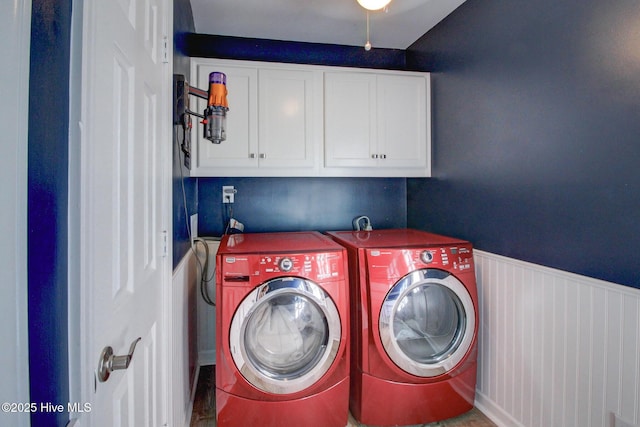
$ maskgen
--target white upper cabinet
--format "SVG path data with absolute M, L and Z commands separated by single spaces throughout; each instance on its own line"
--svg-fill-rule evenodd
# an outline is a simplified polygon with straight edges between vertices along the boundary
M 209 73 L 216 71 L 225 73 L 227 78 L 228 103 L 226 140 L 219 144 L 214 144 L 204 138 L 201 123 L 194 124 L 191 134 L 193 143 L 191 176 L 318 176 L 320 157 L 317 147 L 321 144 L 322 120 L 322 74 L 320 70 L 282 68 L 276 65 L 253 62 L 210 59 L 192 59 L 192 79 L 200 89 L 207 90 Z M 201 113 L 206 108 L 206 100 L 196 98 L 198 103 L 197 112 Z
M 259 160 L 261 168 L 275 168 L 274 173 L 280 175 L 289 173 L 296 174 L 313 172 L 317 173 L 317 166 L 316 162 L 319 158 L 316 152 L 319 131 L 321 133 L 322 113 L 322 74 L 318 71 L 263 69 L 259 71 L 259 94 L 258 98 L 259 112 Z
M 325 167 L 352 167 L 375 166 L 377 162 L 372 155 L 378 150 L 375 144 L 377 137 L 377 118 L 376 99 L 377 93 L 376 78 L 375 74 L 368 74 L 352 72 L 326 72 L 325 77 Z
M 429 75 L 420 73 L 362 72 L 336 71 L 325 73 L 325 174 L 340 176 L 430 176 L 430 146 Z
M 378 75 L 377 80 L 378 85 L 377 110 L 377 155 L 381 165 L 385 167 L 404 168 L 418 168 L 424 171 L 428 166 L 428 157 L 427 148 L 429 144 L 427 133 L 428 129 L 427 78 L 423 76 L 395 75 Z
M 203 138 L 201 125 L 194 120 L 191 176 L 332 176 L 421 177 L 430 176 L 430 127 L 429 74 L 305 65 L 193 58 L 191 80 L 200 89 L 207 90 L 209 72 L 218 71 L 226 74 L 229 106 L 227 117 L 227 140 L 218 145 Z M 192 96 L 190 100 L 194 110 L 201 113 L 206 105 L 205 101 Z

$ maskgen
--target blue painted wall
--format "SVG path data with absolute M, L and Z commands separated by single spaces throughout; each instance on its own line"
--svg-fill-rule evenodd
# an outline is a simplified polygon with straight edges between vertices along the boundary
M 67 300 L 68 190 L 69 82 L 71 12 L 71 0 L 33 0 L 32 7 L 29 101 L 28 175 L 28 294 L 30 394 L 31 402 L 39 405 L 43 402 L 66 405 L 69 399 Z M 31 414 L 31 425 L 36 426 L 64 426 L 70 417 L 66 412 L 60 413 L 37 411 Z
M 640 246 L 640 52 L 640 2 L 633 0 L 602 2 L 598 0 L 553 0 L 493 2 L 469 0 L 412 46 L 407 53 L 408 67 L 432 71 L 434 164 L 434 179 L 408 179 L 408 225 L 465 238 L 484 250 L 630 286 L 640 288 L 637 250 Z
M 348 230 L 352 228 L 352 220 L 359 215 L 368 215 L 374 228 L 400 228 L 406 226 L 406 180 L 397 178 L 392 179 L 352 178 L 201 178 L 198 185 L 200 234 L 210 236 L 218 236 L 222 234 L 230 213 L 239 221 L 245 225 L 245 232 L 296 231 L 317 230 L 321 231 L 336 230 Z M 222 185 L 233 185 L 237 191 L 234 205 L 222 204 Z
M 361 67 L 381 69 L 404 69 L 406 61 L 404 50 L 395 49 L 375 48 L 366 52 L 363 47 L 317 43 L 297 42 L 212 35 L 195 33 L 185 35 L 184 42 L 184 50 L 192 57 L 206 57 L 273 62 L 311 64 L 333 66 Z
M 172 257 L 174 269 L 190 248 L 190 243 L 188 226 L 189 216 L 197 212 L 197 179 L 188 177 L 188 172 L 184 167 L 183 154 L 180 149 L 184 134 L 181 126 L 173 126 L 173 166 L 172 186 L 173 250 Z M 190 77 L 190 58 L 183 49 L 185 35 L 192 33 L 194 29 L 193 17 L 190 0 L 173 0 L 173 9 L 174 42 L 173 73 Z

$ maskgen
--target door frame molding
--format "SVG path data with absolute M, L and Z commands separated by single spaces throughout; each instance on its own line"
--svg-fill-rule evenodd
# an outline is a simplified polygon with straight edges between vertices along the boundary
M 0 291 L 0 310 L 3 314 L 3 327 L 7 332 L 8 340 L 1 359 L 5 364 L 4 380 L 0 388 L 0 394 L 11 402 L 30 402 L 29 364 L 27 240 L 28 234 L 27 214 L 28 170 L 28 141 L 31 15 L 32 9 L 32 0 L 17 0 L 9 7 L 3 6 L 3 10 L 10 9 L 12 13 L 4 14 L 1 20 L 3 25 L 0 31 L 7 42 L 2 44 L 3 57 L 12 59 L 3 68 L 3 91 L 5 98 L 2 108 L 3 113 L 1 121 L 4 132 L 4 153 L 0 175 L 4 184 L 1 200 L 10 208 L 0 215 L 0 229 L 5 239 L 1 252 L 2 271 L 0 275 L 3 285 Z M 0 424 L 9 423 L 18 427 L 29 426 L 30 420 L 29 414 L 0 413 Z

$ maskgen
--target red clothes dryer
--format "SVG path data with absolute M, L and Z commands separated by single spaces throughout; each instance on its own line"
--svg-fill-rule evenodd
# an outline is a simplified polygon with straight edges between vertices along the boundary
M 473 407 L 475 395 L 477 355 L 478 305 L 472 246 L 469 242 L 411 229 L 329 232 L 330 236 L 347 248 L 350 266 L 351 294 L 351 377 L 350 409 L 353 416 L 362 424 L 380 426 L 420 424 L 442 420 L 462 414 Z
M 348 419 L 349 322 L 347 257 L 345 249 L 328 237 L 316 232 L 297 232 L 293 233 L 260 233 L 227 235 L 222 240 L 217 253 L 216 290 L 217 351 L 216 356 L 216 406 L 218 427 L 244 427 L 248 426 L 277 427 L 296 425 L 319 427 L 345 427 Z

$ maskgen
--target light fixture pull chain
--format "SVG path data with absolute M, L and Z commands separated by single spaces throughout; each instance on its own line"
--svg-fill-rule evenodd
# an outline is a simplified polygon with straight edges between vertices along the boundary
M 369 16 L 369 12 L 367 9 L 366 14 L 366 27 L 367 37 L 367 41 L 364 47 L 365 50 L 367 51 L 371 50 L 370 35 Z

